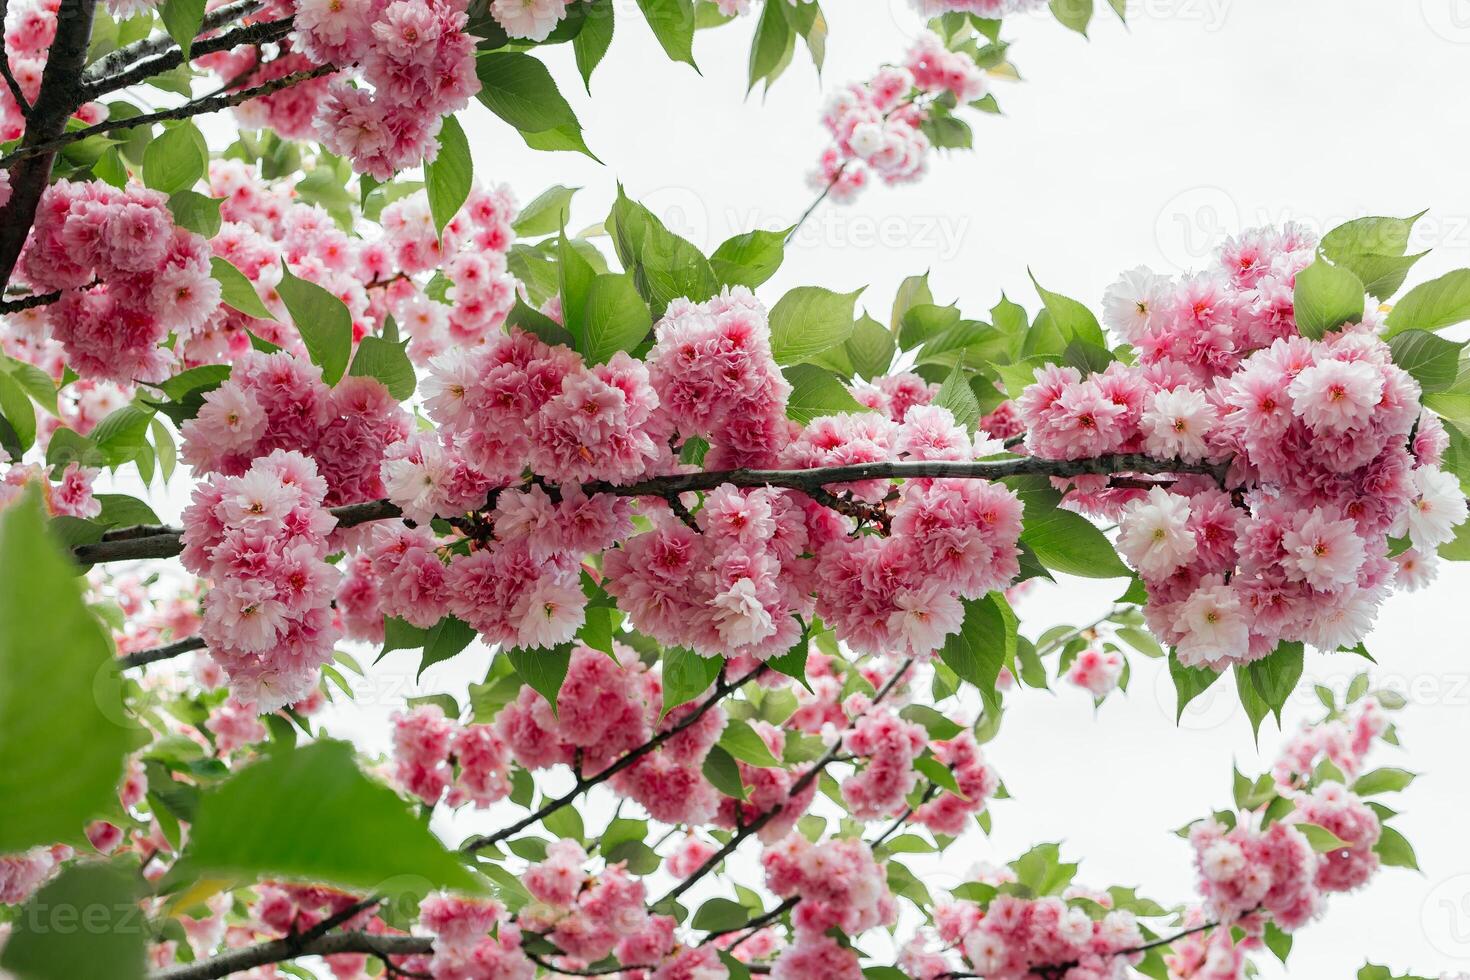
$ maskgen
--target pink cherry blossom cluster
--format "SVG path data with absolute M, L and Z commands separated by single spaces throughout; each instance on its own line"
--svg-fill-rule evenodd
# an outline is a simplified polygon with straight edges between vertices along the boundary
M 971 817 L 979 813 L 1000 788 L 999 777 L 986 761 L 972 731 L 966 729 L 951 739 L 934 742 L 931 746 L 935 759 L 951 771 L 960 794 L 944 788 L 938 796 L 915 809 L 912 820 L 938 834 L 957 836 L 965 830 Z
M 491 338 L 515 303 L 517 282 L 507 271 L 506 256 L 515 235 L 511 223 L 517 214 L 514 200 L 504 186 L 487 190 L 475 186 L 462 208 L 437 235 L 425 193 L 415 193 L 385 206 L 381 218 L 383 239 L 364 247 L 359 256 L 372 281 L 385 282 L 383 301 L 411 340 L 409 353 L 416 363 L 425 364 L 436 355 L 455 347 L 472 347 Z M 437 271 L 453 285 L 445 302 L 433 301 L 410 276 Z M 405 276 L 395 280 L 395 270 Z
M 315 139 L 314 121 L 333 81 L 330 75 L 300 80 L 269 94 L 252 98 L 235 107 L 235 116 L 242 128 L 272 130 L 283 139 L 303 141 Z M 206 54 L 195 59 L 194 64 L 215 73 L 219 82 L 233 92 L 315 69 L 319 64 L 303 53 L 299 44 L 288 37 L 279 42 L 275 56 L 266 55 L 259 46 L 248 45 Z M 271 3 L 262 8 L 251 20 L 271 20 L 289 15 L 291 11 L 286 3 Z
M 1280 752 L 1272 772 L 1277 782 L 1285 788 L 1308 782 L 1320 761 L 1329 761 L 1348 777 L 1356 776 L 1361 770 L 1364 758 L 1377 740 L 1385 737 L 1390 725 L 1386 712 L 1378 698 L 1370 696 L 1361 700 L 1345 719 L 1334 719 L 1314 725 L 1305 725 L 1289 739 Z
M 209 248 L 203 238 L 175 225 L 164 195 L 132 185 L 123 191 L 98 181 L 82 183 L 60 180 L 45 190 L 20 264 L 26 278 L 37 291 L 62 290 L 61 299 L 46 309 L 51 336 L 63 346 L 69 364 L 79 375 L 123 381 L 160 381 L 168 377 L 179 358 L 163 343 L 170 335 L 186 339 L 203 326 L 219 302 L 220 286 L 210 275 Z
M 565 954 L 579 963 L 592 963 L 612 953 L 616 947 L 646 946 L 649 940 L 640 934 L 651 925 L 646 907 L 644 883 L 628 873 L 621 864 L 612 864 L 595 876 L 587 872 L 588 855 L 576 840 L 564 839 L 548 844 L 546 860 L 532 865 L 521 878 L 536 903 L 525 907 L 518 920 L 521 927 L 543 933 Z M 629 956 L 618 955 L 619 960 L 631 964 L 644 962 Z
M 203 633 L 212 656 L 226 669 L 234 695 L 267 713 L 306 696 L 316 685 L 321 665 L 330 661 L 338 634 L 329 605 L 341 574 L 325 560 L 335 519 L 322 505 L 328 488 L 311 459 L 296 452 L 276 451 L 255 460 L 240 476 L 215 475 L 197 486 L 183 517 L 183 566 L 212 583 L 205 602 Z
M 764 821 L 757 832 L 757 838 L 768 844 L 776 842 L 787 836 L 810 807 L 817 788 L 815 780 L 805 779 L 805 786 L 798 786 L 809 770 L 807 766 L 760 767 L 737 759 L 742 785 L 748 788 L 747 799 L 739 800 L 726 796 L 720 796 L 718 811 L 712 820 L 716 826 L 733 829 L 752 824 L 758 820 Z M 750 724 L 776 759 L 785 758 L 787 732 L 761 720 Z
M 852 649 L 865 653 L 899 651 L 922 657 L 931 656 L 964 621 L 963 599 L 975 599 L 1007 585 L 1017 575 L 1022 508 L 1018 497 L 1005 486 L 984 481 L 914 479 L 903 484 L 888 536 L 824 536 L 818 556 L 818 613 Z M 955 425 L 947 409 L 928 407 L 908 412 L 902 425 L 882 428 L 867 418 L 840 416 L 808 429 L 802 439 L 823 440 L 832 448 L 820 466 L 854 455 L 918 459 L 963 459 L 975 457 L 967 432 Z M 890 493 L 886 480 L 853 488 L 858 498 Z
M 734 287 L 700 305 L 675 299 L 655 328 L 655 344 L 646 357 L 649 380 L 658 397 L 660 419 L 682 439 L 701 438 L 711 445 L 703 464 L 709 469 L 770 465 L 791 437 L 793 428 L 784 411 L 790 390 L 771 353 L 769 323 L 766 309 L 747 288 Z
M 567 15 L 567 9 L 578 0 L 491 0 L 488 9 L 490 16 L 510 37 L 539 42 L 544 41 Z M 590 12 L 588 16 L 609 16 L 605 11 Z
M 611 784 L 617 792 L 642 804 L 653 818 L 668 823 L 702 824 L 714 818 L 720 797 L 704 777 L 700 767 L 725 726 L 727 716 L 717 707 L 690 721 L 697 708 L 694 702 L 678 706 L 661 717 L 663 700 L 660 676 L 646 670 L 629 649 L 615 646 L 622 663 L 587 646 L 576 646 L 554 711 L 541 695 L 527 686 L 496 718 L 497 728 L 518 762 L 527 769 L 540 769 L 559 764 L 578 765 L 584 774 L 598 774 L 628 751 L 648 741 L 655 734 L 678 730 L 657 748 L 615 774 Z
M 1143 935 L 1131 911 L 1111 909 L 1095 920 L 1083 909 L 1066 901 L 1077 892 L 1070 890 L 1067 895 L 1031 899 L 1005 894 L 997 896 L 985 907 L 964 899 L 941 905 L 935 910 L 936 938 L 945 948 L 958 951 L 975 974 L 998 980 L 1034 980 L 1052 976 L 1065 980 L 1124 980 L 1127 964 L 1141 957 L 1126 952 L 1143 943 Z M 946 975 L 952 968 L 944 954 L 933 948 L 932 940 L 922 935 L 904 951 L 916 978 L 923 980 Z M 1113 903 L 1106 893 L 1084 895 L 1107 908 Z
M 37 847 L 21 853 L 11 854 L 0 854 L 0 904 L 18 904 L 24 901 L 58 872 L 61 864 L 71 858 L 74 852 L 71 847 L 57 844 L 50 847 Z
M 391 315 L 410 338 L 409 354 L 418 364 L 456 345 L 473 346 L 499 327 L 515 300 L 515 281 L 506 272 L 505 258 L 513 238 L 514 201 L 506 189 L 473 187 L 463 207 L 437 236 L 424 191 L 398 198 L 384 208 L 380 219 L 381 237 L 365 241 L 348 236 L 321 208 L 294 201 L 288 190 L 259 178 L 253 166 L 237 160 L 212 160 L 209 174 L 210 194 L 220 199 L 224 225 L 211 243 L 216 255 L 233 263 L 251 282 L 276 320 L 256 318 L 223 305 L 184 351 L 190 365 L 232 360 L 250 349 L 249 333 L 302 355 L 306 353 L 296 332 L 290 329 L 286 307 L 277 290 L 283 261 L 295 276 L 322 286 L 345 303 L 353 318 L 354 340 L 379 331 Z M 423 278 L 433 272 L 453 282 L 452 294 L 440 301 L 428 297 Z
M 98 516 L 102 507 L 93 494 L 93 484 L 100 471 L 95 468 L 82 466 L 75 462 L 68 463 L 58 472 L 58 465 L 45 466 L 33 463 L 7 465 L 8 457 L 4 450 L 0 450 L 0 509 L 19 501 L 30 486 L 39 486 L 47 513 L 52 516 L 65 516 L 88 519 Z
M 1110 489 L 1106 477 L 1081 477 L 1071 498 L 1084 512 L 1122 517 L 1119 546 L 1148 586 L 1147 624 L 1189 666 L 1220 666 L 1263 658 L 1285 639 L 1334 650 L 1360 641 L 1395 582 L 1398 565 L 1389 558 L 1389 536 L 1408 536 L 1414 549 L 1400 558 L 1412 584 L 1432 573 L 1433 552 L 1467 516 L 1457 480 L 1437 468 L 1449 440 L 1437 419 L 1420 411 L 1418 382 L 1393 363 L 1373 316 L 1314 342 L 1297 334 L 1291 296 L 1296 272 L 1310 260 L 1314 241 L 1290 225 L 1282 231 L 1251 232 L 1221 248 L 1215 269 L 1176 283 L 1136 269 L 1108 291 L 1108 324 L 1140 351 L 1138 366 L 1117 363 L 1084 378 L 1075 367 L 1043 367 L 1018 401 L 1031 453 L 1058 460 L 1127 451 L 1192 461 L 1229 462 L 1228 484 L 1239 488 L 1232 496 L 1202 476 L 1180 479 L 1170 487 Z
M 27 101 L 33 105 L 39 93 L 48 53 L 56 32 L 57 16 L 62 0 L 25 0 L 8 5 L 3 22 L 3 45 L 0 49 L 0 57 L 7 58 L 11 72 Z M 26 120 L 8 85 L 0 85 L 0 144 L 18 140 L 24 135 Z M 107 109 L 99 102 L 87 102 L 72 115 L 87 126 L 106 119 Z M 0 170 L 0 207 L 4 207 L 9 195 L 8 171 Z
M 826 932 L 834 928 L 850 936 L 881 925 L 893 925 L 897 916 L 897 902 L 889 890 L 885 874 L 866 842 L 855 839 L 832 839 L 815 845 L 799 834 L 790 834 L 766 849 L 761 858 L 767 885 L 777 896 L 799 898 L 792 912 L 793 941 L 774 963 L 770 976 L 784 980 L 815 980 L 820 977 L 862 977 L 856 952 L 837 944 Z
M 905 809 L 905 798 L 915 787 L 918 776 L 913 764 L 928 744 L 927 732 L 920 726 L 902 719 L 886 706 L 862 708 L 856 705 L 858 718 L 843 736 L 843 749 L 865 763 L 840 784 L 842 797 L 852 817 L 859 820 L 870 820 L 899 813 Z
M 931 143 L 920 127 L 928 116 L 923 102 L 929 97 L 949 93 L 965 104 L 986 94 L 985 75 L 967 54 L 948 50 L 939 35 L 924 30 L 908 53 L 902 66 L 884 66 L 870 81 L 851 84 L 834 96 L 823 111 L 822 122 L 834 141 L 822 154 L 809 182 L 839 204 L 852 200 L 874 174 L 888 184 L 911 183 L 924 175 Z
M 521 930 L 498 902 L 438 894 L 427 897 L 420 905 L 418 922 L 435 937 L 433 956 L 412 957 L 399 964 L 399 968 L 414 975 L 426 975 L 439 980 L 530 980 L 536 975 L 536 967 L 521 949 Z
M 1124 668 L 1124 658 L 1116 649 L 1089 648 L 1079 653 L 1067 671 L 1066 677 L 1069 682 L 1088 691 L 1096 698 L 1103 698 L 1117 687 Z
M 260 457 L 281 449 L 310 456 L 327 487 L 324 503 L 330 506 L 381 498 L 386 493 L 379 474 L 386 448 L 408 436 L 411 419 L 375 377 L 349 376 L 330 389 L 322 380 L 319 367 L 283 351 L 271 354 L 250 350 L 239 356 L 227 381 L 206 394 L 197 415 L 182 425 L 182 458 L 201 474 L 241 475 Z
M 510 795 L 509 748 L 492 725 L 460 726 L 446 717 L 439 705 L 429 704 L 395 716 L 393 720 L 394 778 L 397 783 L 430 807 L 443 800 L 449 806 L 456 807 L 468 802 L 481 810 Z
M 390 179 L 396 171 L 435 159 L 438 149 L 437 135 L 441 118 L 464 108 L 480 87 L 474 64 L 474 40 L 466 32 L 466 4 L 460 0 L 377 0 L 362 4 L 345 4 L 328 0 L 300 0 L 296 3 L 293 42 L 310 61 L 345 68 L 356 66 L 356 78 L 368 87 L 356 86 L 339 76 L 329 87 L 314 119 L 317 136 L 331 152 L 350 158 L 356 170 L 382 180 Z

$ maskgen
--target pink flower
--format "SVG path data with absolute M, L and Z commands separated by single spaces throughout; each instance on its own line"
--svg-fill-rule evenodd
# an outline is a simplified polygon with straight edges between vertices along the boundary
M 1290 577 L 1304 579 L 1315 588 L 1327 590 L 1355 581 L 1365 558 L 1363 543 L 1352 521 L 1330 519 L 1321 507 L 1312 510 L 1306 520 L 1296 528 L 1286 531 L 1282 538 L 1282 545 L 1288 555 L 1286 566 Z

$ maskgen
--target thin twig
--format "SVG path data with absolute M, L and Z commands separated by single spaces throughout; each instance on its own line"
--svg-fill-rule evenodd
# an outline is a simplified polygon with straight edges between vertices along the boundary
M 83 83 L 89 85 L 120 71 L 141 59 L 158 55 L 176 46 L 174 39 L 167 34 L 159 34 L 137 41 L 111 52 L 88 67 L 82 76 Z M 264 0 L 238 0 L 205 14 L 200 26 L 199 35 L 206 34 L 253 13 L 264 6 Z
M 652 906 L 658 908 L 675 899 L 712 871 L 747 838 L 756 833 L 783 811 L 786 801 L 764 812 L 750 823 L 738 829 L 726 843 L 689 876 L 672 888 Z M 840 736 L 831 748 L 793 782 L 787 792 L 787 802 L 798 796 L 819 777 L 828 765 L 834 762 L 840 753 L 843 740 Z M 913 665 L 914 658 L 908 657 L 874 695 L 870 707 L 875 707 L 889 696 Z M 844 733 L 852 730 L 864 713 L 860 713 L 848 722 Z
M 335 65 L 322 65 L 306 71 L 296 72 L 270 80 L 249 88 L 226 94 L 207 97 L 185 103 L 177 107 L 123 119 L 109 120 L 84 128 L 67 132 L 47 142 L 23 147 L 0 159 L 0 168 L 12 161 L 40 153 L 49 152 L 96 135 L 145 126 L 164 121 L 183 119 L 232 107 L 255 98 L 266 96 L 291 86 L 339 71 Z
M 152 980 L 215 980 L 258 967 L 310 955 L 325 956 L 343 953 L 365 953 L 385 960 L 389 957 L 432 953 L 432 938 L 424 936 L 371 934 L 363 932 L 339 932 L 318 937 L 303 943 L 299 937 L 289 937 L 223 953 L 210 959 L 175 965 L 152 974 Z
M 139 83 L 184 64 L 183 52 L 176 46 L 155 56 L 130 65 L 124 70 L 89 81 L 83 88 L 84 101 Z M 216 36 L 196 41 L 191 48 L 190 61 L 207 54 L 230 50 L 236 47 L 282 40 L 293 28 L 292 17 L 277 20 L 260 22 L 232 29 Z
M 768 668 L 763 663 L 735 680 L 721 679 L 716 685 L 713 693 L 690 714 L 668 729 L 657 734 L 642 745 L 632 750 L 595 775 L 579 778 L 573 788 L 519 821 L 490 835 L 469 840 L 460 849 L 472 853 L 500 842 L 571 803 L 586 791 L 610 778 L 651 752 L 670 738 L 694 724 L 728 694 L 764 673 Z

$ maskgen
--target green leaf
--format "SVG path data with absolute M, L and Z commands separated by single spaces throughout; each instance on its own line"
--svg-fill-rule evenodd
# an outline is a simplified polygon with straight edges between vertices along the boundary
M 788 6 L 782 3 L 764 5 L 751 45 L 748 64 L 748 92 L 754 89 L 763 79 L 769 88 L 790 63 L 795 47 L 795 34 L 789 21 Z
M 476 631 L 466 623 L 451 615 L 447 615 L 426 632 L 423 648 L 423 653 L 416 677 L 421 677 L 424 670 L 434 664 L 450 659 L 464 650 L 476 637 Z
M 376 378 L 396 400 L 403 401 L 412 396 L 416 387 L 416 376 L 413 366 L 406 353 L 407 342 L 394 343 L 379 337 L 365 336 L 360 343 L 348 373 L 352 376 L 364 376 Z
M 1362 321 L 1365 288 L 1363 284 L 1348 268 L 1332 265 L 1320 258 L 1297 273 L 1294 290 L 1294 305 L 1297 328 L 1305 336 L 1316 339 L 1346 323 Z
M 725 661 L 719 656 L 706 658 L 686 648 L 680 647 L 667 647 L 663 654 L 663 701 L 662 714 L 666 715 L 673 708 L 688 702 L 704 693 L 716 680 Z
M 888 373 L 897 346 L 893 334 L 879 322 L 865 313 L 854 322 L 853 333 L 845 343 L 844 348 L 857 374 L 868 381 Z
M 922 726 L 932 740 L 950 740 L 964 730 L 962 726 L 954 722 L 932 707 L 921 704 L 909 704 L 899 711 L 900 716 Z
M 1320 249 L 1334 264 L 1347 268 L 1359 277 L 1366 291 L 1381 301 L 1386 299 L 1400 288 L 1409 270 L 1425 253 L 1405 255 L 1412 227 L 1420 215 L 1407 218 L 1367 217 L 1352 220 L 1329 231 L 1321 241 Z
M 18 460 L 21 454 L 33 445 L 36 432 L 36 419 L 34 406 L 27 394 L 10 374 L 0 370 L 0 418 L 9 425 L 17 440 L 15 447 L 7 447 L 12 458 Z
M 594 277 L 587 293 L 581 320 L 581 329 L 573 328 L 577 341 L 577 350 L 588 364 L 603 363 L 618 351 L 633 351 L 648 334 L 652 326 L 651 312 L 628 274 L 605 273 Z
M 47 532 L 38 492 L 32 489 L 18 502 L 0 511 L 0 566 L 8 570 L 0 600 L 0 724 L 0 853 L 18 852 L 34 845 L 76 840 L 86 822 L 116 804 L 116 788 L 131 741 L 132 725 L 124 713 L 119 676 L 107 632 L 84 604 L 76 567 Z
M 722 794 L 737 799 L 744 800 L 748 795 L 743 785 L 738 766 L 734 758 L 724 749 L 717 744 L 711 748 L 702 765 L 702 774 Z
M 960 631 L 946 638 L 940 652 L 941 660 L 960 677 L 978 689 L 989 711 L 998 711 L 999 701 L 996 684 L 1001 668 L 1013 666 L 1016 649 L 1016 620 L 1013 612 L 997 592 L 978 599 L 964 601 L 964 618 Z
M 282 279 L 277 288 L 308 351 L 311 361 L 321 368 L 323 381 L 330 386 L 336 384 L 347 368 L 352 346 L 352 328 L 351 315 L 344 303 L 333 294 L 317 284 L 298 278 L 292 274 L 282 259 Z
M 585 827 L 581 816 L 574 807 L 566 806 L 553 811 L 544 818 L 542 822 L 544 827 L 559 838 L 566 838 L 580 842 L 586 839 Z
M 89 438 L 101 453 L 107 464 L 113 467 L 119 466 L 135 458 L 146 445 L 146 433 L 154 414 L 131 404 L 127 405 L 114 411 L 102 419 L 92 431 Z
M 477 59 L 477 73 L 482 87 L 477 96 L 490 110 L 517 129 L 529 147 L 544 150 L 573 150 L 596 159 L 585 144 L 580 124 L 570 106 L 558 90 L 549 72 L 538 59 L 520 52 L 497 51 L 481 54 Z
M 568 672 L 572 646 L 569 642 L 551 650 L 537 649 L 529 650 L 513 649 L 505 652 L 520 677 L 547 700 L 555 714 L 559 692 Z
M 1322 826 L 1304 822 L 1291 825 L 1306 837 L 1315 852 L 1321 853 L 1348 848 L 1350 845 Z
M 778 364 L 790 364 L 801 361 L 846 341 L 854 329 L 854 302 L 862 289 L 843 295 L 821 287 L 797 287 L 787 292 L 771 310 L 770 319 L 772 353 Z
M 143 524 L 160 524 L 159 518 L 148 504 L 137 498 L 121 494 L 96 494 L 95 498 L 101 506 L 101 511 L 97 519 L 101 523 L 119 527 Z
M 0 953 L 0 969 L 20 980 L 74 980 L 85 977 L 106 977 L 110 980 L 141 980 L 145 977 L 146 919 L 138 904 L 144 893 L 142 878 L 120 865 L 93 862 L 74 864 L 35 894 L 15 915 L 12 933 Z
M 484 894 L 486 885 L 445 848 L 390 788 L 365 776 L 357 766 L 350 743 L 324 739 L 294 750 L 280 750 L 242 769 L 201 798 L 188 849 L 166 880 L 181 884 L 201 875 L 222 875 L 247 880 L 278 876 L 370 890 L 380 894 L 423 894 L 437 887 Z
M 213 238 L 221 228 L 220 200 L 189 190 L 179 190 L 169 196 L 168 206 L 177 224 L 206 238 Z
M 590 78 L 609 48 L 614 34 L 615 10 L 616 4 L 610 0 L 593 0 L 584 4 L 586 11 L 583 27 L 573 39 L 572 44 L 578 69 L 590 96 Z
M 1079 340 L 1107 349 L 1107 341 L 1095 316 L 1086 306 L 1075 300 L 1043 288 L 1032 274 L 1032 281 L 1043 301 L 1053 323 L 1067 343 Z M 1059 3 L 1074 4 L 1079 0 L 1053 0 L 1053 9 Z M 1089 18 L 1091 10 L 1091 0 L 1085 0 Z
M 934 405 L 949 409 L 958 424 L 973 434 L 977 423 L 982 413 L 979 404 L 963 370 L 957 365 L 942 384 L 933 401 Z
M 632 275 L 640 293 L 649 303 L 655 317 L 661 317 L 669 302 L 676 298 L 683 297 L 701 303 L 719 291 L 719 282 L 710 263 L 694 245 L 669 231 L 658 218 L 641 205 L 628 199 L 619 186 L 618 196 L 605 223 L 624 269 Z
M 1373 849 L 1379 856 L 1384 865 L 1419 870 L 1419 866 L 1413 847 L 1401 833 L 1393 828 L 1385 826 L 1377 843 Z
M 685 63 L 697 69 L 692 53 L 692 43 L 695 30 L 694 0 L 637 0 L 644 17 L 664 51 L 672 60 Z
M 1279 726 L 1281 722 L 1281 710 L 1295 689 L 1303 673 L 1304 650 L 1301 641 L 1282 642 L 1268 657 L 1249 663 L 1247 670 L 1252 686 L 1273 712 Z
M 143 164 L 144 183 L 148 187 L 169 195 L 190 188 L 206 174 L 208 154 L 202 135 L 192 123 L 185 121 L 166 129 L 149 143 L 144 153 Z
M 1460 353 L 1466 344 L 1448 341 L 1431 332 L 1418 329 L 1411 329 L 1397 333 L 1389 342 L 1394 362 L 1418 381 L 1425 392 L 1444 391 L 1453 385 L 1458 374 Z
M 932 756 L 925 755 L 914 760 L 914 768 L 925 776 L 931 783 L 960 797 L 966 796 L 959 786 L 951 769 Z
M 452 114 L 443 118 L 438 138 L 440 146 L 435 159 L 424 166 L 427 197 L 437 236 L 441 235 L 445 226 L 458 212 L 468 198 L 473 180 L 473 164 L 468 140 L 461 126 Z
M 179 45 L 184 61 L 188 62 L 193 40 L 199 32 L 205 10 L 205 0 L 165 0 L 159 9 L 159 15 L 170 37 Z
M 758 767 L 776 767 L 781 764 L 758 733 L 746 722 L 736 719 L 730 719 L 719 739 L 719 744 L 736 759 Z
M 1169 660 L 1169 670 L 1176 689 L 1177 699 L 1176 723 L 1180 720 L 1187 705 L 1217 681 L 1221 677 L 1219 673 L 1206 667 L 1185 667 L 1179 661 L 1177 655 L 1171 653 Z
M 1352 791 L 1360 797 L 1364 797 L 1383 793 L 1400 791 L 1408 787 L 1415 779 L 1417 774 L 1400 768 L 1384 767 L 1364 773 L 1352 785 Z
M 1470 269 L 1459 269 L 1414 287 L 1396 303 L 1387 318 L 1386 336 L 1391 336 L 1409 329 L 1435 330 L 1470 319 Z
M 741 285 L 754 289 L 768 280 L 779 268 L 783 260 L 786 231 L 765 231 L 757 230 L 732 237 L 718 246 L 710 258 L 711 267 L 723 285 Z
M 30 396 L 39 405 L 54 416 L 58 415 L 57 385 L 47 373 L 34 365 L 8 357 L 0 355 L 0 372 L 7 372 Z
M 1086 37 L 1087 29 L 1093 14 L 1093 0 L 1050 0 L 1050 9 L 1057 20 L 1064 26 Z
M 1048 487 L 1021 493 L 1026 506 L 1021 541 L 1030 547 L 1042 564 L 1055 571 L 1091 578 L 1128 577 L 1132 574 L 1119 558 L 1111 543 L 1095 525 L 1077 513 L 1058 507 L 1059 497 Z
M 819 416 L 848 412 L 864 412 L 868 411 L 830 372 L 811 364 L 796 364 L 785 369 L 783 373 L 791 388 L 787 404 L 787 416 L 804 425 Z
M 750 911 L 737 902 L 724 898 L 716 897 L 709 900 L 697 910 L 691 922 L 692 928 L 704 931 L 724 932 L 739 929 L 750 919 Z
M 276 319 L 263 302 L 252 283 L 240 270 L 227 260 L 215 256 L 211 261 L 211 275 L 221 284 L 221 298 L 225 304 L 247 315 L 260 319 Z
M 522 209 L 511 225 L 518 237 L 537 237 L 558 232 L 569 220 L 571 199 L 580 188 L 554 185 L 539 195 Z

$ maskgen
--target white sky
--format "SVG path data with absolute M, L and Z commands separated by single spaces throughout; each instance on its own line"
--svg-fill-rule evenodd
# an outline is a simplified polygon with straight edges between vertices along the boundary
M 968 315 L 983 316 L 1003 289 L 1033 312 L 1038 304 L 1025 273 L 1094 307 L 1117 272 L 1141 263 L 1171 273 L 1201 263 L 1223 235 L 1251 225 L 1294 219 L 1322 230 L 1356 215 L 1430 213 L 1419 225 L 1417 247 L 1435 250 L 1415 268 L 1411 283 L 1470 263 L 1470 183 L 1463 178 L 1470 126 L 1460 110 L 1470 99 L 1470 0 L 1295 0 L 1289 4 L 1232 0 L 1139 0 L 1126 31 L 1101 1 L 1090 43 L 1041 15 L 1016 19 L 1004 32 L 1025 82 L 997 87 L 1005 117 L 974 117 L 976 150 L 938 157 L 920 185 L 871 189 L 850 207 L 824 206 L 761 295 L 770 303 L 793 284 L 867 289 L 862 301 L 882 320 L 901 277 L 928 269 L 940 303 L 957 297 Z M 618 181 L 706 250 L 735 232 L 790 224 L 812 198 L 803 177 L 824 143 L 816 116 L 827 93 L 901 54 L 919 23 L 904 0 L 825 0 L 831 33 L 827 67 L 820 83 L 803 51 L 769 98 L 744 97 L 745 64 L 754 18 L 699 36 L 695 50 L 703 75 L 665 60 L 630 0 L 618 0 L 617 35 L 587 97 L 564 46 L 546 57 L 605 167 L 571 154 L 528 151 L 510 129 L 477 105 L 463 116 L 480 180 L 507 182 L 524 203 L 551 184 L 581 185 L 571 227 L 602 219 Z M 1001 736 L 986 749 L 1016 799 L 995 806 L 995 834 L 956 843 L 946 869 L 923 874 L 931 886 L 958 883 L 952 870 L 982 859 L 1005 862 L 1040 841 L 1061 840 L 1088 885 L 1133 884 L 1168 905 L 1194 895 L 1188 848 L 1170 831 L 1229 802 L 1231 762 L 1250 773 L 1268 764 L 1281 737 L 1268 721 L 1258 754 L 1229 682 L 1221 682 L 1175 729 L 1172 686 L 1156 664 L 1135 656 L 1131 692 L 1093 712 L 1088 698 L 1076 690 L 1012 696 Z M 1289 974 L 1309 978 L 1351 977 L 1366 958 L 1425 975 L 1470 970 L 1470 854 L 1460 822 L 1470 800 L 1464 748 L 1470 735 L 1470 670 L 1466 663 L 1468 569 L 1450 565 L 1431 592 L 1393 598 L 1366 644 L 1379 661 L 1374 677 L 1405 692 L 1411 704 L 1398 718 L 1406 752 L 1385 749 L 1374 761 L 1426 772 L 1395 805 L 1426 873 L 1386 869 L 1364 893 L 1334 897 L 1324 920 L 1299 932 Z M 1037 592 L 1021 605 L 1024 628 L 1033 636 L 1054 622 L 1085 622 L 1105 609 L 1122 584 L 1074 582 Z M 383 720 L 412 674 L 414 654 L 385 659 L 377 695 L 332 726 L 379 750 L 387 745 Z M 482 675 L 488 653 L 477 647 L 460 660 L 428 671 L 422 690 L 450 690 Z M 1308 654 L 1307 676 L 1341 691 L 1365 660 Z M 1289 708 L 1288 729 L 1318 709 L 1309 685 Z M 495 825 L 483 815 L 456 820 L 452 835 Z M 1257 961 L 1267 980 L 1287 976 L 1268 953 Z

